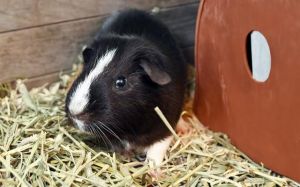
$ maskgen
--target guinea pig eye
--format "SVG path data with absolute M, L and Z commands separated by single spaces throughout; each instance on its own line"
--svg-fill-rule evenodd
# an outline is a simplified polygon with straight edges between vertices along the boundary
M 122 77 L 118 77 L 118 78 L 115 82 L 115 87 L 118 89 L 123 88 L 126 84 L 127 81 L 125 77 L 121 76 Z

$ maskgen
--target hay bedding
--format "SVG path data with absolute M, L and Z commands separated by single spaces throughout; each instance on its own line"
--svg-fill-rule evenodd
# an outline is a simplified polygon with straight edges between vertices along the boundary
M 230 144 L 229 140 L 226 135 L 212 132 L 201 125 L 194 117 L 187 115 L 186 120 L 194 127 L 192 131 L 175 139 L 171 146 L 161 169 L 163 174 L 157 181 L 153 179 L 147 174 L 150 170 L 149 166 L 135 159 L 128 159 L 113 153 L 109 153 L 93 148 L 81 140 L 88 135 L 80 133 L 67 122 L 64 112 L 64 100 L 70 76 L 62 75 L 60 81 L 49 86 L 45 86 L 32 89 L 29 93 L 22 81 L 17 81 L 16 89 L 12 89 L 7 86 L 1 85 L 0 122 L 0 186 L 131 186 L 217 186 L 221 187 L 242 186 L 295 186 L 299 185 L 289 179 L 276 175 L 260 165 L 254 163 L 246 156 Z

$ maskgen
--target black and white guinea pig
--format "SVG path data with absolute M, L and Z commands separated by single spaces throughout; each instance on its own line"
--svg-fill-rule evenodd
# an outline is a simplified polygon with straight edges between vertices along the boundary
M 143 11 L 130 9 L 115 13 L 106 20 L 92 42 L 83 51 L 84 66 L 82 72 L 74 82 L 67 95 L 66 102 L 66 112 L 68 117 L 83 131 L 88 131 L 104 141 L 109 148 L 115 151 L 129 151 L 139 148 L 145 148 L 154 154 L 158 151 L 164 152 L 170 142 L 170 132 L 153 109 L 158 106 L 174 128 L 180 116 L 183 105 L 186 82 L 186 65 L 181 52 L 169 30 L 164 24 L 153 16 Z

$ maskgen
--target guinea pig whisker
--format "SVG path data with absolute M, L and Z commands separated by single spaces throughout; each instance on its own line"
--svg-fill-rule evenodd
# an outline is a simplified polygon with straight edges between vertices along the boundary
M 123 117 L 121 116 L 120 116 L 116 114 L 115 113 L 116 118 L 115 116 L 116 119 L 115 120 L 110 122 L 111 124 L 115 124 L 113 126 L 114 129 L 118 130 L 122 133 L 126 134 L 126 131 L 118 126 L 118 122 L 119 123 L 123 124 L 122 123 L 120 119 Z M 131 133 L 135 136 L 137 136 L 137 134 L 134 129 L 135 128 L 133 128 L 129 125 L 127 129 L 128 131 L 129 129 Z
M 109 133 L 115 137 L 122 143 L 122 141 L 120 137 L 110 128 L 108 128 L 110 127 L 105 124 L 99 121 L 98 121 L 102 126 L 104 130 L 105 130 Z
M 102 131 L 100 131 L 95 128 L 90 128 L 93 129 L 94 134 L 95 134 L 99 141 L 104 143 L 107 148 L 108 148 L 108 145 L 101 132 Z
M 121 133 L 125 133 L 125 131 L 117 125 L 114 125 L 113 128 L 120 131 Z
M 89 105 L 92 106 L 95 104 L 96 104 L 97 100 L 95 100 Z
M 99 133 L 95 131 L 94 128 L 93 128 L 89 126 L 87 126 L 88 130 L 89 131 L 94 134 L 96 135 L 97 144 L 98 143 L 104 142 L 104 141 L 101 135 L 97 134 Z
M 97 128 L 95 130 L 99 129 L 98 130 L 98 132 L 102 134 L 104 138 L 103 139 L 105 138 L 107 141 L 107 143 L 109 143 L 111 147 L 112 148 L 113 148 L 113 144 L 112 143 L 101 129 L 98 125 L 95 125 L 93 126 Z M 108 145 L 107 148 L 109 148 Z
M 113 144 L 112 143 L 103 131 L 102 132 L 107 141 L 110 145 L 111 146 L 107 148 L 113 148 Z

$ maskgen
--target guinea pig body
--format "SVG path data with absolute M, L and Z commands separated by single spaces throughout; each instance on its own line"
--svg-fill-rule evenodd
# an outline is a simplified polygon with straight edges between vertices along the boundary
M 67 95 L 66 102 L 66 112 L 68 117 L 82 130 L 91 132 L 101 139 L 107 147 L 116 151 L 132 150 L 139 148 L 148 147 L 161 140 L 167 137 L 171 134 L 153 109 L 158 106 L 174 128 L 180 116 L 183 105 L 186 80 L 186 64 L 180 51 L 173 37 L 167 27 L 162 23 L 151 15 L 145 12 L 137 10 L 127 10 L 116 13 L 107 19 L 93 41 L 87 47 L 83 52 L 84 66 L 81 73 L 74 82 Z

